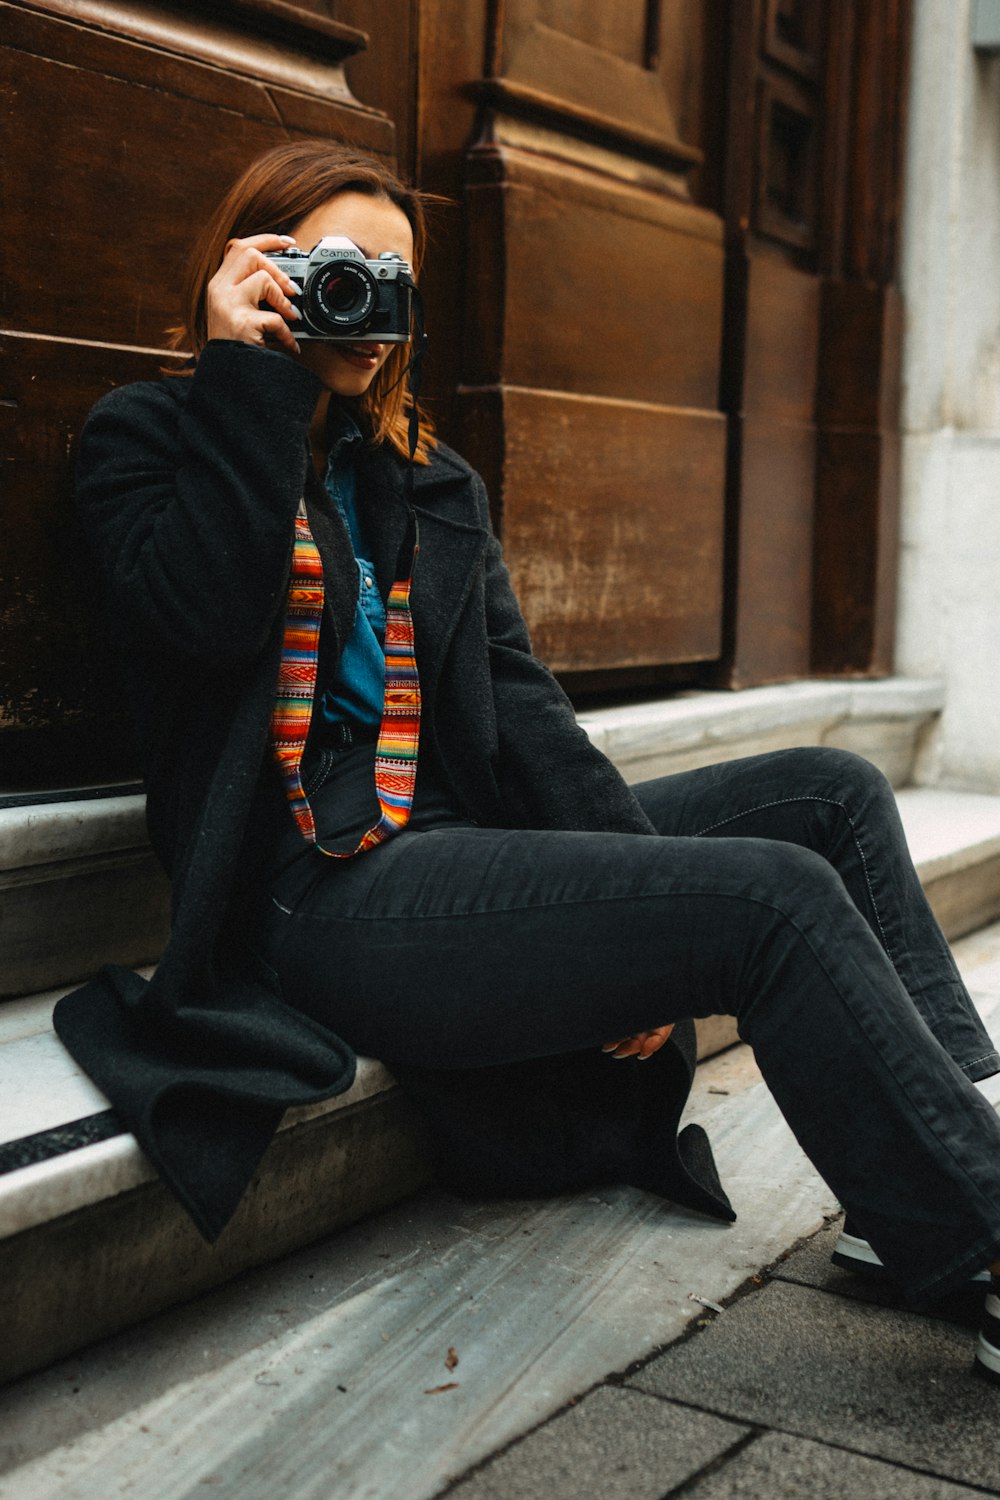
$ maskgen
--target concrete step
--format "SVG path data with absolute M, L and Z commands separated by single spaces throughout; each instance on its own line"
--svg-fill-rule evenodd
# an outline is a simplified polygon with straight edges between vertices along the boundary
M 89 793 L 77 793 L 2 805 L 10 799 L 0 798 L 0 997 L 25 995 L 89 976 L 105 961 L 132 967 L 153 962 L 162 950 L 169 922 L 170 888 L 149 847 L 144 818 L 144 798 L 138 791 L 94 789 Z
M 145 840 L 144 801 L 137 788 L 101 788 L 40 795 L 26 801 L 0 787 L 0 998 L 38 992 L 88 976 L 104 961 L 132 966 L 154 962 L 162 951 L 169 913 L 169 890 Z M 802 682 L 735 693 L 681 693 L 667 700 L 597 710 L 580 715 L 587 732 L 631 781 L 764 750 L 802 744 L 830 744 L 858 750 L 881 767 L 895 787 L 909 782 L 919 744 L 943 703 L 941 683 L 920 679 L 892 678 L 872 683 Z
M 105 1099 L 67 1056 L 51 1029 L 55 991 L 0 1006 L 0 1097 L 4 1102 L 0 1152 L 0 1239 L 9 1295 L 0 1345 L 0 1378 L 11 1378 L 324 1235 L 413 1192 L 427 1179 L 425 1158 L 415 1120 L 386 1068 L 364 1058 L 352 1091 L 315 1108 L 291 1112 L 231 1226 L 213 1248 L 204 1245 L 129 1135 L 120 1130 Z M 960 898 L 977 914 L 1000 914 L 1000 799 L 961 793 L 906 791 L 899 798 L 922 873 L 955 932 L 969 925 Z M 703 1056 L 736 1040 L 731 1018 L 719 1017 L 702 1024 L 700 1037 Z
M 930 903 L 945 934 L 952 940 L 985 926 L 1000 916 L 1000 797 L 931 788 L 909 788 L 896 793 L 908 843 Z
M 806 745 L 829 745 L 857 752 L 877 765 L 896 789 L 912 782 L 922 742 L 944 705 L 943 683 L 932 679 L 895 677 L 873 681 L 802 681 L 734 692 L 684 692 L 662 700 L 582 712 L 578 717 L 594 743 L 616 764 L 629 783 L 766 751 Z
M 486 1457 L 533 1429 L 614 1372 L 622 1372 L 685 1334 L 759 1270 L 822 1225 L 836 1207 L 783 1123 L 742 1046 L 699 1068 L 688 1117 L 705 1121 L 740 1218 L 732 1227 L 715 1224 L 633 1189 L 600 1190 L 541 1202 L 465 1202 L 432 1191 L 7 1388 L 0 1412 L 0 1500 L 112 1500 L 140 1494 L 182 1500 L 204 1493 L 249 1500 L 431 1500 Z M 956 956 L 994 1036 L 1000 1036 L 1000 930 L 999 926 L 961 941 Z M 616 1481 L 626 1429 L 619 1422 L 588 1482 L 594 1494 L 627 1493 Z M 972 1395 L 947 1383 L 940 1422 L 974 1423 Z M 482 1493 L 506 1494 L 500 1471 Z M 996 1106 L 1000 1079 L 982 1087 Z M 709 1438 L 696 1435 L 703 1458 Z
M 418 1125 L 389 1072 L 374 1059 L 360 1058 L 356 1081 L 347 1093 L 316 1106 L 288 1111 L 258 1175 L 224 1234 L 213 1247 L 204 1243 L 128 1132 L 123 1131 L 103 1096 L 63 1050 L 50 1025 L 57 991 L 0 1007 L 0 1097 L 4 1102 L 0 1148 L 0 1243 L 7 1293 L 0 1325 L 0 1380 L 8 1379 L 227 1280 L 248 1267 L 273 1259 L 414 1192 L 428 1177 Z

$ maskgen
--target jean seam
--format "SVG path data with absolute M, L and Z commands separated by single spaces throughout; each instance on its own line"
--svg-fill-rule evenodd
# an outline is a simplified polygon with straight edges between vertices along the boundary
M 333 751 L 325 747 L 320 753 L 317 764 L 307 783 L 303 787 L 303 794 L 306 798 L 310 797 L 324 784 L 332 765 Z
M 968 1060 L 960 1065 L 963 1069 L 969 1069 L 998 1055 L 998 1048 L 991 1048 L 989 1052 L 985 1053 L 978 1057 Z
M 745 901 L 775 912 L 785 920 L 791 920 L 782 909 L 760 898 L 739 893 L 691 890 L 632 893 L 616 896 L 588 896 L 545 901 L 536 901 L 492 907 L 479 911 L 437 912 L 424 915 L 419 913 L 367 915 L 361 912 L 348 915 L 307 912 L 297 910 L 288 912 L 298 920 L 313 922 L 418 922 L 468 920 L 472 918 L 495 917 L 517 912 L 585 906 L 597 906 L 611 903 L 652 901 L 677 897 L 711 897 L 721 900 Z
M 837 807 L 841 810 L 851 830 L 851 835 L 861 861 L 865 882 L 871 901 L 883 948 L 895 971 L 899 974 L 894 953 L 888 941 L 879 910 L 871 880 L 868 862 L 853 819 L 844 804 L 834 799 L 805 795 L 799 797 L 778 799 L 749 807 L 696 832 L 693 837 L 701 837 L 755 812 L 782 805 L 791 805 L 804 801 L 809 801 Z

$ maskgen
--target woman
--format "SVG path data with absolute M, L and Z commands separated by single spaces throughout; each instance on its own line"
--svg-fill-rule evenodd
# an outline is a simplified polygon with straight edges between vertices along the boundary
M 95 406 L 81 442 L 78 500 L 103 577 L 143 746 L 151 839 L 174 884 L 171 942 L 151 984 L 114 968 L 59 1004 L 56 1029 L 118 1109 L 209 1239 L 221 1232 L 286 1106 L 326 1097 L 350 1085 L 355 1051 L 384 1059 L 428 1116 L 443 1179 L 471 1191 L 549 1192 L 598 1180 L 628 1181 L 731 1219 L 701 1131 L 675 1132 L 690 1079 L 690 1016 L 731 1012 L 798 1139 L 852 1216 L 841 1253 L 881 1261 L 908 1295 L 928 1298 L 978 1274 L 1000 1254 L 1000 1126 L 972 1083 L 1000 1068 L 913 873 L 888 785 L 864 760 L 825 748 L 779 752 L 629 787 L 582 733 L 562 692 L 531 652 L 476 475 L 421 422 L 408 442 L 405 344 L 297 338 L 299 289 L 272 257 L 341 235 L 371 260 L 390 253 L 419 269 L 424 239 L 422 201 L 380 165 L 320 141 L 270 151 L 231 190 L 195 250 L 178 343 L 196 352 L 187 376 L 115 391 Z M 980 1344 L 979 1369 L 1000 1373 L 1000 1341 L 990 1323 Z

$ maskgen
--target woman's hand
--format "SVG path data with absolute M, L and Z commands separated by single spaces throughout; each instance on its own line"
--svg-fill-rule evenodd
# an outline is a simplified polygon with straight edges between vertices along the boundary
M 295 283 L 263 253 L 285 249 L 295 243 L 289 236 L 263 234 L 228 242 L 220 268 L 208 283 L 206 291 L 207 334 L 209 339 L 233 340 L 264 347 L 269 338 L 291 353 L 300 353 L 299 346 L 286 320 L 299 321 L 301 314 L 289 299 L 299 293 Z
M 604 1053 L 612 1053 L 615 1058 L 634 1056 L 644 1059 L 649 1057 L 663 1046 L 669 1038 L 674 1028 L 673 1023 L 665 1026 L 637 1034 L 619 1041 L 606 1044 L 601 1048 Z

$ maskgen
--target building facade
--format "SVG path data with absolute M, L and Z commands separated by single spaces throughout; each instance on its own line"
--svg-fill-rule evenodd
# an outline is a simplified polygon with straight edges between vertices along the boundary
M 924 0 L 916 6 L 902 275 L 907 310 L 903 390 L 903 490 L 897 663 L 900 671 L 943 679 L 946 689 L 943 715 L 926 746 L 918 774 L 926 782 L 989 791 L 1000 789 L 1000 692 L 996 683 L 1000 650 L 1000 611 L 997 601 L 1000 566 L 1000 52 L 1000 32 L 988 32 L 976 47 L 977 0 Z

